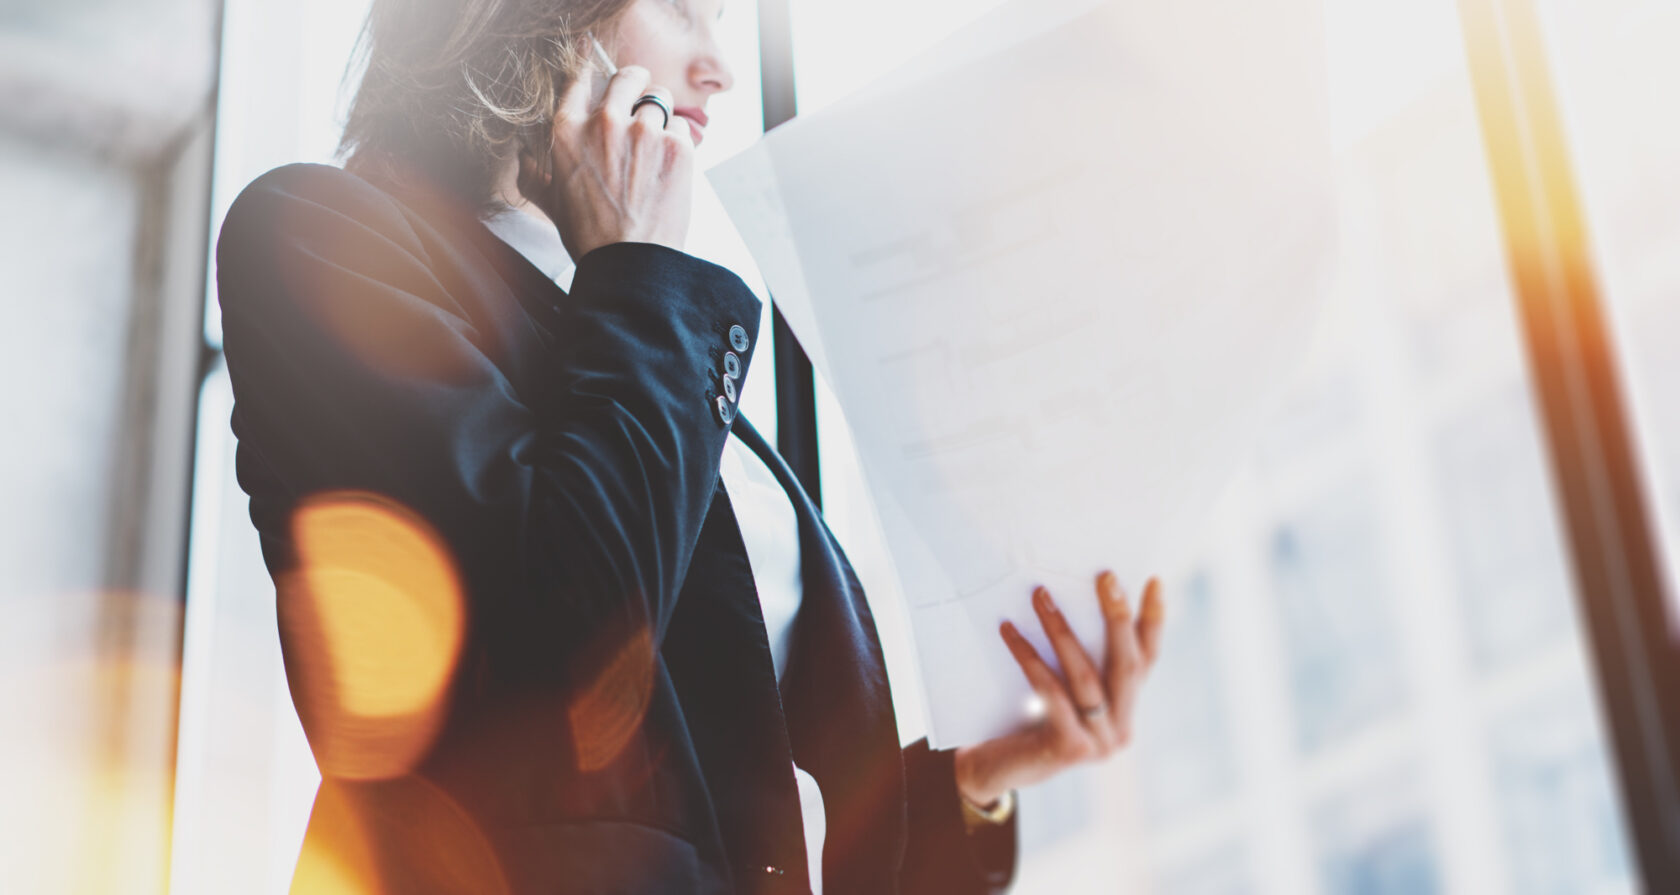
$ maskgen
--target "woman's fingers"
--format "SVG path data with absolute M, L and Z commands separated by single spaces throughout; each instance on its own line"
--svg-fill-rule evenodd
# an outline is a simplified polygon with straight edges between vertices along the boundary
M 1081 710 L 1101 708 L 1107 710 L 1109 696 L 1100 673 L 1046 588 L 1040 586 L 1034 590 L 1033 605 L 1042 626 L 1059 660 L 1066 683 L 1076 707 Z
M 617 243 L 651 243 L 682 250 L 692 210 L 693 137 L 676 115 L 664 117 L 674 104 L 670 91 L 652 85 L 648 69 L 628 64 L 607 80 L 598 105 L 591 96 L 600 76 L 585 68 L 564 95 L 555 123 L 551 162 L 544 171 L 522 169 L 521 189 L 539 193 L 539 203 L 554 221 L 570 256 L 580 259 L 600 246 Z M 650 93 L 664 102 L 666 111 L 649 104 L 637 109 L 637 100 Z
M 1044 662 L 1035 649 L 1019 632 L 1011 622 L 1005 621 L 1000 625 L 1000 632 L 1013 657 L 1022 670 L 1032 688 L 1047 699 L 1062 689 L 1054 671 Z
M 654 96 L 664 103 L 664 107 L 660 108 L 653 103 L 642 104 L 634 113 L 633 118 L 642 123 L 652 130 L 665 130 L 677 116 L 667 113 L 674 108 L 674 100 L 670 91 L 662 87 L 649 86 L 640 93 L 634 102 L 639 102 L 642 96 Z
M 1006 621 L 1003 625 L 1003 638 L 1032 688 L 1045 703 L 1045 718 L 1035 731 L 1040 757 L 1054 766 L 1064 766 L 1090 760 L 1105 754 L 1104 744 L 1085 724 L 1063 680 L 1015 627 Z
M 556 124 L 563 122 L 577 123 L 586 119 L 590 113 L 595 84 L 598 76 L 593 66 L 584 66 L 572 80 L 560 97 L 556 117 Z
M 610 116 L 621 116 L 628 117 L 634 104 L 648 89 L 651 82 L 651 74 L 648 69 L 638 66 L 624 66 L 609 82 L 602 104 L 602 109 Z
M 1107 651 L 1106 660 L 1109 691 L 1114 697 L 1117 712 L 1124 708 L 1120 704 L 1134 687 L 1145 668 L 1145 659 L 1129 600 L 1113 571 L 1106 571 L 1098 576 L 1097 585 L 1099 600 L 1107 628 Z
M 1048 592 L 1041 587 L 1034 590 L 1034 608 L 1063 668 L 1058 674 L 1010 621 L 999 626 L 1001 635 L 1033 690 L 1044 700 L 1046 713 L 1041 722 L 976 747 L 984 773 L 971 774 L 970 788 L 989 793 L 1042 780 L 1071 765 L 1104 757 L 1129 743 L 1132 716 L 1143 680 L 1160 649 L 1160 631 L 1164 616 L 1159 582 L 1152 579 L 1146 586 L 1140 607 L 1136 613 L 1113 572 L 1098 576 L 1097 590 L 1107 629 L 1106 669 L 1099 671 Z M 1079 708 L 1103 705 L 1107 711 L 1095 717 L 1085 716 Z
M 1076 711 L 1060 678 L 1011 622 L 1004 621 L 1000 629 L 1002 636 L 1033 690 L 1044 700 L 1048 720 L 1055 721 L 1058 715 L 1077 718 Z
M 1136 626 L 1136 633 L 1146 670 L 1154 665 L 1160 651 L 1161 634 L 1165 615 L 1159 580 L 1153 578 L 1146 584 Z

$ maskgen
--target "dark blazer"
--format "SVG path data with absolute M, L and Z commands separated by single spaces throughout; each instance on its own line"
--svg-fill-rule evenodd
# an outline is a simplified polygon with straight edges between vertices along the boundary
M 1015 861 L 1015 825 L 972 835 L 965 832 L 949 753 L 899 744 L 879 640 L 859 582 L 833 535 L 784 462 L 737 412 L 721 381 L 728 352 L 747 370 L 759 340 L 760 301 L 729 271 L 668 248 L 642 244 L 607 245 L 580 258 L 569 295 L 484 229 L 473 210 L 413 175 L 354 175 L 333 167 L 290 165 L 253 182 L 230 210 L 217 247 L 226 357 L 236 401 L 237 468 L 269 569 L 279 582 L 297 563 L 289 527 L 300 500 L 334 491 L 373 492 L 425 519 L 451 553 L 467 596 L 467 631 L 440 734 L 416 766 L 391 780 L 342 779 L 321 749 L 324 724 L 296 700 L 325 775 L 305 849 L 330 851 L 388 892 L 693 893 L 805 891 L 807 871 L 793 761 L 817 778 L 826 804 L 825 893 L 994 893 L 1008 886 Z M 786 673 L 778 685 L 743 540 L 718 471 L 731 426 L 786 486 L 799 519 L 804 595 Z M 289 679 L 299 696 L 298 643 L 285 643 Z

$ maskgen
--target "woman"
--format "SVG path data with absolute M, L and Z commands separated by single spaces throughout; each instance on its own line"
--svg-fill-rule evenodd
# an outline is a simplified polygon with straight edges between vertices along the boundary
M 1152 582 L 1135 617 L 1111 573 L 1095 583 L 1109 625 L 1106 655 L 1088 657 L 1042 587 L 1031 597 L 1064 673 L 1055 672 L 1009 624 L 1000 633 L 1048 711 L 1013 735 L 949 752 L 899 744 L 879 643 L 856 575 L 787 467 L 736 408 L 759 337 L 760 303 L 732 273 L 685 254 L 695 144 L 704 138 L 707 100 L 733 84 L 712 33 L 722 0 L 376 0 L 365 38 L 369 64 L 345 129 L 346 167 L 288 166 L 255 181 L 230 210 L 218 247 L 227 361 L 236 397 L 237 466 L 277 589 L 289 683 L 324 777 L 293 890 L 349 879 L 363 892 L 996 892 L 1008 887 L 1016 857 L 1012 790 L 1124 747 L 1137 690 L 1158 652 L 1162 603 Z M 433 566 L 462 600 L 460 625 L 436 650 L 398 624 L 425 597 L 421 571 Z M 391 670 L 413 657 L 447 656 L 436 699 L 423 710 L 390 695 L 425 675 Z M 358 698 L 356 674 L 384 675 L 385 690 Z M 435 544 L 436 552 L 391 560 L 392 545 Z M 328 526 L 323 506 L 362 512 Z M 402 529 L 394 536 L 355 520 L 381 519 Z M 402 609 L 370 620 L 368 606 Z

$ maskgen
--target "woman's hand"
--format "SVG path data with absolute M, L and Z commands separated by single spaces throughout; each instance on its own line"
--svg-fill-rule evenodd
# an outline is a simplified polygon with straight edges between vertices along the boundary
M 955 764 L 959 793 L 977 806 L 988 806 L 1010 790 L 1039 782 L 1077 764 L 1107 758 L 1130 742 L 1132 717 L 1140 687 L 1158 656 L 1164 614 L 1158 580 L 1151 579 L 1145 587 L 1141 607 L 1135 615 L 1114 573 L 1105 571 L 1097 579 L 1097 593 L 1107 627 L 1107 646 L 1101 668 L 1088 655 L 1046 589 L 1039 587 L 1033 595 L 1034 607 L 1064 672 L 1058 675 L 1009 621 L 1001 626 L 1002 637 L 1046 708 L 1042 718 L 1020 731 L 956 751 Z
M 597 73 L 586 67 L 563 94 L 553 125 L 553 144 L 548 166 L 528 157 L 521 158 L 520 189 L 553 220 L 572 259 L 580 259 L 597 247 L 620 242 L 652 243 L 682 250 L 691 214 L 694 144 L 688 121 L 673 115 L 667 124 L 663 112 L 650 102 L 632 114 L 632 108 L 643 94 L 657 94 L 669 107 L 674 103 L 669 91 L 652 85 L 648 69 L 627 65 L 611 78 L 599 103 L 592 105 Z

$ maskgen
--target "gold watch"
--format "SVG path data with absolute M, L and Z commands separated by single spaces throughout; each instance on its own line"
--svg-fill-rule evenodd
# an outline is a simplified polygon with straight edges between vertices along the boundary
M 989 807 L 977 806 L 965 796 L 959 795 L 962 804 L 965 827 L 971 832 L 989 826 L 1002 825 L 1010 820 L 1015 810 L 1016 800 L 1014 790 L 1008 790 Z

